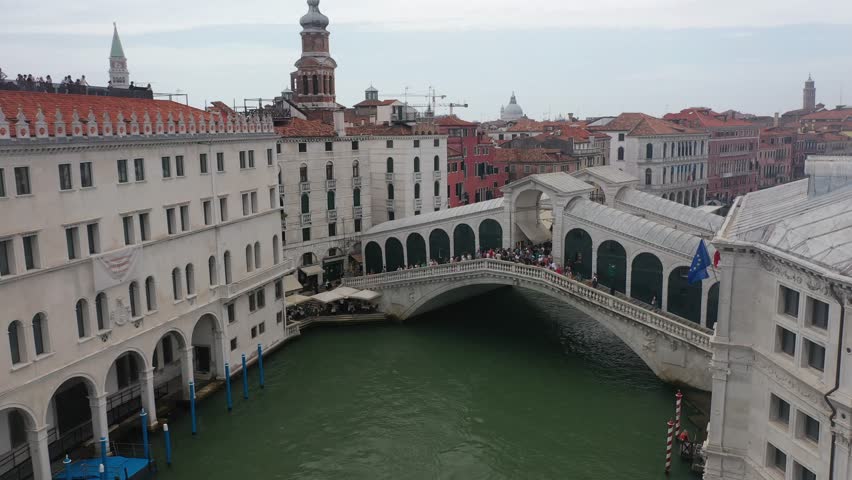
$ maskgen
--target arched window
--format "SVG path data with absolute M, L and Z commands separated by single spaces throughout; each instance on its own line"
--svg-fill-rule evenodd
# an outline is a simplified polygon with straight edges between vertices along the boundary
M 318 75 L 314 74 L 312 77 L 313 90 L 312 93 L 314 94 L 318 94 L 319 92 L 319 80 Z
M 652 183 L 652 170 L 648 167 L 645 171 L 645 185 L 651 185 Z
M 261 268 L 262 262 L 262 256 L 261 245 L 259 241 L 254 243 L 254 266 L 256 269 Z
M 95 301 L 97 326 L 99 331 L 107 329 L 109 325 L 109 315 L 107 298 L 105 293 L 101 292 L 96 295 Z
M 186 291 L 188 296 L 194 295 L 195 293 L 194 265 L 188 263 L 185 268 L 186 286 Z
M 705 144 L 703 139 L 700 144 L 701 145 L 700 154 L 703 155 L 704 155 Z
M 436 172 L 440 171 L 440 158 L 437 154 L 434 158 L 434 163 L 433 170 Z
M 307 165 L 305 163 L 301 164 L 299 172 L 300 172 L 300 182 L 305 183 L 303 182 L 308 182 L 308 169 Z
M 253 271 L 253 264 L 254 256 L 252 247 L 251 243 L 245 247 L 245 254 L 246 272 L 250 272 Z
M 653 157 L 653 145 L 652 143 L 648 143 L 646 146 L 646 159 L 652 159 Z
M 704 177 L 704 164 L 700 164 L 700 179 L 703 179 Z
M 26 354 L 24 346 L 22 324 L 18 320 L 11 322 L 8 328 L 8 334 L 11 357 L 12 363 L 13 365 L 22 363 L 26 361 Z
M 156 286 L 153 276 L 148 276 L 145 281 L 146 307 L 148 312 L 157 310 Z
M 352 166 L 352 174 L 353 178 L 356 178 L 360 177 L 360 173 L 359 160 L 354 160 Z
M 393 173 L 394 171 L 394 163 L 393 158 L 389 157 L 388 156 L 386 163 L 386 168 L 387 173 Z
M 667 171 L 667 167 L 663 167 L 662 172 L 662 184 L 666 184 Z
M 307 95 L 309 93 L 308 90 L 308 77 L 303 75 L 302 80 L 302 91 L 303 95 Z
M 35 349 L 35 355 L 41 355 L 45 353 L 49 350 L 47 331 L 47 320 L 43 313 L 39 313 L 34 316 L 32 321 L 33 337 Z
M 280 262 L 279 241 L 278 236 L 274 234 L 272 242 L 273 252 L 273 261 L 276 265 Z
M 333 180 L 334 178 L 334 166 L 332 162 L 327 162 L 326 167 L 326 179 L 329 180 Z
M 414 160 L 414 172 L 416 173 L 420 172 L 420 161 L 419 157 L 415 157 Z
M 175 301 L 182 299 L 182 285 L 181 270 L 178 268 L 174 268 L 172 272 L 173 290 L 173 297 Z
M 77 300 L 75 307 L 75 311 L 78 334 L 78 338 L 86 338 L 89 334 L 88 302 L 84 299 Z
M 355 207 L 361 206 L 361 192 L 360 188 L 355 188 L 353 191 L 353 203 Z
M 209 285 L 212 286 L 217 285 L 218 281 L 218 277 L 217 270 L 216 260 L 214 256 L 210 256 L 208 260 L 208 265 Z
M 301 213 L 310 213 L 310 205 L 309 196 L 306 192 L 301 195 Z
M 617 160 L 623 161 L 624 159 L 624 147 L 619 147 L 617 153 Z
M 435 181 L 434 184 L 434 196 L 436 197 L 440 196 L 440 185 L 439 181 Z
M 419 199 L 420 197 L 420 184 L 418 183 L 417 182 L 414 186 L 414 197 L 415 199 Z
M 333 210 L 336 208 L 335 203 L 335 192 L 331 190 L 330 189 L 327 193 L 327 209 L 329 210 Z
M 141 316 L 140 309 L 140 302 L 139 287 L 136 281 L 130 283 L 129 288 L 129 297 L 131 313 L 131 317 L 135 318 Z
M 388 184 L 387 187 L 388 200 L 393 200 L 394 198 L 394 189 L 393 184 Z
M 224 252 L 224 269 L 225 283 L 229 285 L 232 281 L 231 259 L 231 255 L 229 251 Z
M 668 144 L 666 141 L 663 145 L 663 158 L 667 158 Z

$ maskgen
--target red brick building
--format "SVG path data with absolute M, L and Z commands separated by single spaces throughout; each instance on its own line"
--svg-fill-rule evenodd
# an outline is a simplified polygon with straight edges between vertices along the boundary
M 506 164 L 498 161 L 495 152 L 496 148 L 491 138 L 480 131 L 478 123 L 468 122 L 453 115 L 436 119 L 435 123 L 439 133 L 448 135 L 448 167 L 447 181 L 449 206 L 454 207 L 496 198 L 503 196 L 499 188 L 508 183 L 508 170 Z
M 708 108 L 699 107 L 685 109 L 678 113 L 667 114 L 663 119 L 675 122 L 683 126 L 704 131 L 710 135 L 708 157 L 708 181 L 707 200 L 715 199 L 724 204 L 729 204 L 738 196 L 758 189 L 758 175 L 759 127 L 747 121 L 716 113 Z
M 760 145 L 758 155 L 759 172 L 758 177 L 758 188 L 762 189 L 789 182 L 794 179 L 793 155 L 796 135 L 796 131 L 791 129 L 777 128 L 765 128 L 760 131 Z
M 564 172 L 571 173 L 579 170 L 584 167 L 578 158 L 565 154 L 559 148 L 499 148 L 497 152 L 497 161 L 508 166 L 509 173 L 508 177 L 509 183 L 533 174 L 543 173 Z

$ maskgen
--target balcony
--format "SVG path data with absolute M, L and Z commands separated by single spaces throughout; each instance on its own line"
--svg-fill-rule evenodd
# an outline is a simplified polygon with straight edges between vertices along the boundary
M 354 206 L 353 209 L 353 214 L 354 218 L 359 219 L 363 217 L 363 207 L 361 206 Z
M 422 179 L 422 173 L 420 172 L 414 172 L 414 181 L 416 182 L 420 182 Z
M 442 207 L 442 203 L 440 195 L 433 198 L 433 205 L 435 209 L 439 209 Z
M 310 182 L 306 181 L 302 182 L 300 182 L 299 186 L 300 194 L 303 193 L 310 192 Z
M 300 218 L 302 227 L 307 227 L 312 225 L 312 222 L 311 213 L 302 213 Z
M 362 184 L 362 179 L 359 175 L 358 177 L 353 177 L 352 180 L 352 187 L 355 188 L 361 188 Z
M 334 209 L 332 210 L 328 210 L 327 213 L 328 222 L 331 223 L 335 223 L 337 220 L 337 211 L 338 210 Z
M 386 182 L 391 183 L 394 181 L 394 173 L 390 172 L 389 172 L 385 174 L 385 176 Z
M 336 180 L 334 179 L 327 179 L 326 182 L 326 190 L 335 190 L 336 188 Z
M 422 199 L 418 198 L 414 199 L 414 207 L 415 211 L 418 211 L 422 209 Z
M 440 180 L 441 178 L 441 171 L 439 170 L 437 170 L 433 172 L 434 181 L 435 180 Z
M 395 211 L 395 202 L 393 199 L 389 199 L 387 200 L 386 201 L 386 206 L 388 211 Z

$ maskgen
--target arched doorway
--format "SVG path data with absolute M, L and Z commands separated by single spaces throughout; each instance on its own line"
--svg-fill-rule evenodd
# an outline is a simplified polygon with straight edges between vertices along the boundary
M 687 319 L 696 323 L 700 323 L 701 311 L 701 281 L 691 285 L 688 282 L 689 267 L 683 266 L 675 269 L 669 274 L 668 295 L 668 305 L 667 309 L 669 312 Z
M 109 426 L 116 425 L 133 416 L 138 414 L 143 406 L 143 397 L 145 390 L 144 373 L 146 369 L 146 361 L 137 351 L 129 351 L 120 355 L 111 365 L 108 372 L 105 387 L 107 398 L 107 422 Z
M 707 310 L 706 317 L 706 327 L 712 329 L 713 329 L 718 319 L 719 299 L 719 292 L 720 286 L 719 282 L 715 282 L 710 288 L 708 292 Z
M 455 227 L 453 234 L 453 249 L 454 256 L 459 257 L 465 255 L 469 255 L 474 256 L 476 248 L 475 245 L 475 235 L 471 227 L 466 224 L 460 224 Z
M 0 478 L 6 479 L 31 478 L 34 474 L 34 469 L 38 468 L 37 461 L 30 449 L 28 432 L 35 430 L 35 419 L 31 413 L 21 408 L 13 407 L 0 409 L 0 431 L 7 432 L 5 438 L 0 439 Z
M 384 263 L 383 261 L 381 248 L 377 242 L 369 242 L 365 248 L 365 262 L 368 275 L 369 274 L 376 274 L 382 272 Z
M 650 253 L 641 253 L 635 257 L 632 263 L 631 274 L 631 297 L 652 305 L 659 308 L 662 303 L 662 293 L 663 271 L 662 264 L 658 257 Z
M 429 240 L 430 259 L 440 263 L 446 263 L 450 258 L 451 253 L 450 248 L 450 242 L 448 234 L 443 229 L 435 229 L 430 233 Z
M 395 271 L 402 267 L 405 267 L 404 253 L 402 244 L 398 239 L 391 237 L 386 240 L 385 247 L 385 260 L 388 272 Z
M 413 266 L 419 266 L 424 265 L 427 261 L 426 244 L 424 239 L 419 233 L 412 233 L 407 238 L 406 245 L 408 265 Z
M 182 399 L 181 393 L 190 380 L 188 372 L 190 366 L 185 364 L 186 342 L 183 335 L 175 331 L 170 331 L 163 335 L 158 341 L 151 359 L 154 375 L 153 383 L 155 392 L 154 397 L 158 405 L 164 402 L 173 403 Z
M 212 380 L 224 376 L 224 357 L 221 344 L 222 332 L 216 317 L 211 314 L 204 314 L 197 322 L 193 329 L 191 339 L 192 353 L 192 375 L 197 389 Z
M 481 222 L 479 226 L 479 244 L 481 249 L 494 249 L 501 248 L 502 246 L 503 235 L 500 223 L 492 219 L 486 219 Z
M 50 444 L 49 449 L 51 460 L 55 460 L 62 457 L 66 453 L 87 442 L 91 439 L 108 433 L 108 426 L 99 424 L 99 408 L 104 408 L 104 414 L 109 406 L 109 399 L 103 399 L 104 403 L 98 403 L 98 390 L 92 379 L 87 376 L 74 376 L 64 381 L 53 393 L 48 404 L 45 422 L 54 431 L 54 436 L 49 440 Z
M 550 212 L 546 210 L 543 199 L 544 193 L 538 190 L 527 190 L 522 192 L 514 199 L 512 217 L 514 222 L 513 229 L 514 233 L 513 238 L 520 240 L 526 240 L 534 244 L 539 244 L 552 240 L 552 235 L 549 229 L 542 222 L 543 215 L 552 219 L 552 205 L 548 203 Z
M 565 241 L 565 258 L 566 265 L 570 266 L 574 275 L 578 274 L 587 279 L 591 277 L 592 273 L 592 240 L 589 234 L 585 230 L 577 228 L 571 230 L 566 234 Z
M 615 241 L 611 240 L 607 240 L 598 246 L 596 271 L 600 283 L 617 291 L 622 293 L 626 293 L 626 252 L 622 245 Z

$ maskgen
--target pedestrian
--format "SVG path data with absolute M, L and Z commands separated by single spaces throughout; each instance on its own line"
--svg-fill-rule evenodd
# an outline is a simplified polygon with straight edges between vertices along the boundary
M 592 287 L 596 289 L 597 289 L 598 285 L 598 280 L 597 273 L 595 272 L 592 277 Z
M 656 308 L 657 306 L 657 299 L 656 292 L 652 297 L 651 301 L 651 305 Z

